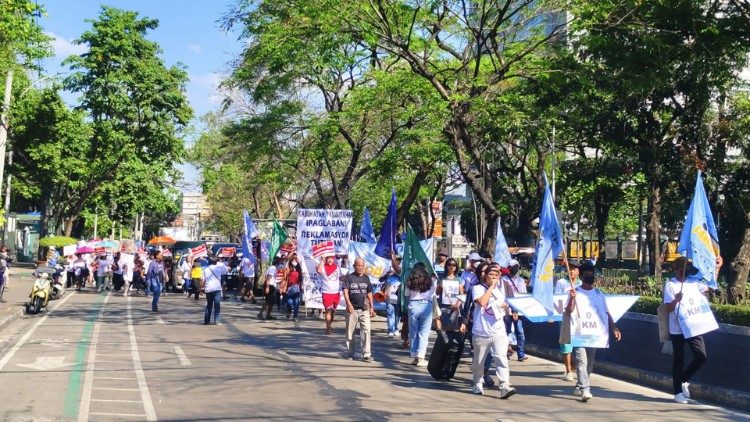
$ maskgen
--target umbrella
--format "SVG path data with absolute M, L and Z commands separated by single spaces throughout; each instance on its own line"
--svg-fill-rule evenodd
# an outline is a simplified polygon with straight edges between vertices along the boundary
M 96 247 L 113 248 L 117 248 L 119 243 L 109 240 L 106 241 L 99 242 L 94 246 Z
M 83 246 L 76 249 L 76 254 L 85 254 L 92 253 L 94 252 L 94 248 L 87 246 Z
M 169 236 L 157 236 L 153 238 L 148 242 L 148 245 L 154 246 L 165 245 L 172 245 L 176 243 L 176 240 Z

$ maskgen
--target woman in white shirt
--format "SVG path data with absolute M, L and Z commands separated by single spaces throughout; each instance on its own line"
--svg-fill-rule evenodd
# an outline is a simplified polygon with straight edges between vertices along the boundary
M 432 298 L 436 289 L 436 285 L 423 263 L 417 263 L 413 267 L 408 279 L 407 284 L 409 300 L 408 310 L 409 316 L 409 332 L 411 348 L 412 365 L 423 367 L 428 365 L 425 358 L 432 321 Z

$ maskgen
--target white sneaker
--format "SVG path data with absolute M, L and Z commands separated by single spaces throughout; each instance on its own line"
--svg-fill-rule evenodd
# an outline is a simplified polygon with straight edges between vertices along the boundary
M 516 393 L 516 389 L 513 387 L 503 387 L 505 388 L 500 388 L 500 394 L 501 392 L 500 398 L 503 399 L 507 399 Z
M 691 397 L 689 390 L 690 383 L 685 382 L 681 384 L 682 392 L 682 393 L 686 399 L 690 399 Z
M 475 394 L 479 395 L 483 395 L 483 386 L 481 382 L 479 383 L 475 383 L 472 392 Z
M 571 381 L 573 380 L 573 376 L 571 372 L 566 372 L 563 377 L 563 380 L 567 381 Z
M 389 332 L 388 335 L 388 337 L 392 337 L 391 338 L 395 336 L 395 333 L 393 332 Z
M 674 400 L 676 403 L 683 404 L 688 404 L 688 400 L 686 398 L 683 393 L 679 393 L 674 396 Z
M 428 365 L 428 361 L 424 359 L 418 359 L 418 361 L 416 365 L 418 367 L 427 367 Z
M 582 397 L 583 395 L 583 390 L 580 388 L 579 387 L 575 387 L 573 391 L 573 395 L 578 397 Z
M 593 396 L 590 392 L 583 392 L 581 396 L 582 401 L 585 402 L 586 402 L 594 397 Z

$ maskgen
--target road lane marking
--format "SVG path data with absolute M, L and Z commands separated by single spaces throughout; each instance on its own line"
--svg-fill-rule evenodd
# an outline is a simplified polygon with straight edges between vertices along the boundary
M 87 421 L 89 418 L 90 404 L 91 399 L 95 366 L 95 360 L 97 352 L 97 348 L 105 306 L 110 297 L 108 294 L 104 299 L 99 309 L 96 322 L 93 328 L 86 368 L 84 375 L 84 383 L 78 415 L 78 421 Z M 76 387 L 76 394 L 78 390 Z
M 133 325 L 132 311 L 131 306 L 131 298 L 128 296 L 127 305 L 127 325 L 130 336 L 131 349 L 135 370 L 137 380 L 146 416 L 146 420 L 151 421 L 155 421 L 157 420 L 150 393 L 147 384 L 142 366 Z
M 124 388 L 106 387 L 92 387 L 92 390 L 103 390 L 122 391 L 140 391 L 139 389 L 135 388 Z
M 130 377 L 97 377 L 97 380 L 130 380 L 134 381 L 137 379 Z
M 158 318 L 156 320 L 157 324 L 164 325 L 166 324 L 164 320 L 160 317 L 156 317 Z
M 128 403 L 140 403 L 140 400 L 134 400 L 114 399 L 91 399 L 92 402 L 107 402 Z
M 37 357 L 35 363 L 25 364 L 15 364 L 18 366 L 33 370 L 40 371 L 63 368 L 68 366 L 75 365 L 75 362 L 69 363 L 64 363 L 65 357 L 63 356 L 58 356 L 54 357 Z
M 172 346 L 172 348 L 182 366 L 188 366 L 192 364 L 180 346 Z
M 40 325 L 47 320 L 48 317 L 64 303 L 76 293 L 72 291 L 71 295 L 67 296 L 60 300 L 53 309 L 46 313 L 46 315 L 36 322 L 29 331 L 21 337 L 18 341 L 4 357 L 0 361 L 0 371 L 2 371 L 4 367 L 10 360 L 20 348 L 31 336 Z
M 91 415 L 104 416 L 129 417 L 140 418 L 147 416 L 144 414 L 135 414 L 115 413 L 93 412 L 90 413 Z

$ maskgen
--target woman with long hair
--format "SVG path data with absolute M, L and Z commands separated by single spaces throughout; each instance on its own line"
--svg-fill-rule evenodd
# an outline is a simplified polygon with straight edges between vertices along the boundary
M 460 317 L 460 313 L 463 303 L 455 296 L 464 294 L 464 288 L 462 280 L 458 275 L 458 262 L 453 258 L 449 258 L 443 263 L 444 275 L 437 287 L 436 293 L 439 298 L 438 302 L 441 310 L 441 317 L 437 319 L 437 327 L 446 331 L 453 331 L 457 330 L 458 318 L 451 318 L 451 315 L 455 313 Z M 449 324 L 450 321 L 455 321 L 455 323 Z
M 287 311 L 286 318 L 288 320 L 293 316 L 294 322 L 298 322 L 298 315 L 301 297 L 303 276 L 302 267 L 296 254 L 292 254 L 289 258 L 288 268 L 284 278 L 284 282 L 282 288 L 282 292 L 283 293 Z
M 427 362 L 425 358 L 432 321 L 432 298 L 434 294 L 436 286 L 424 263 L 418 263 L 414 265 L 407 281 L 407 285 L 409 300 L 408 308 L 409 320 L 409 332 L 411 348 L 412 365 L 421 366 L 419 367 L 427 366 Z

